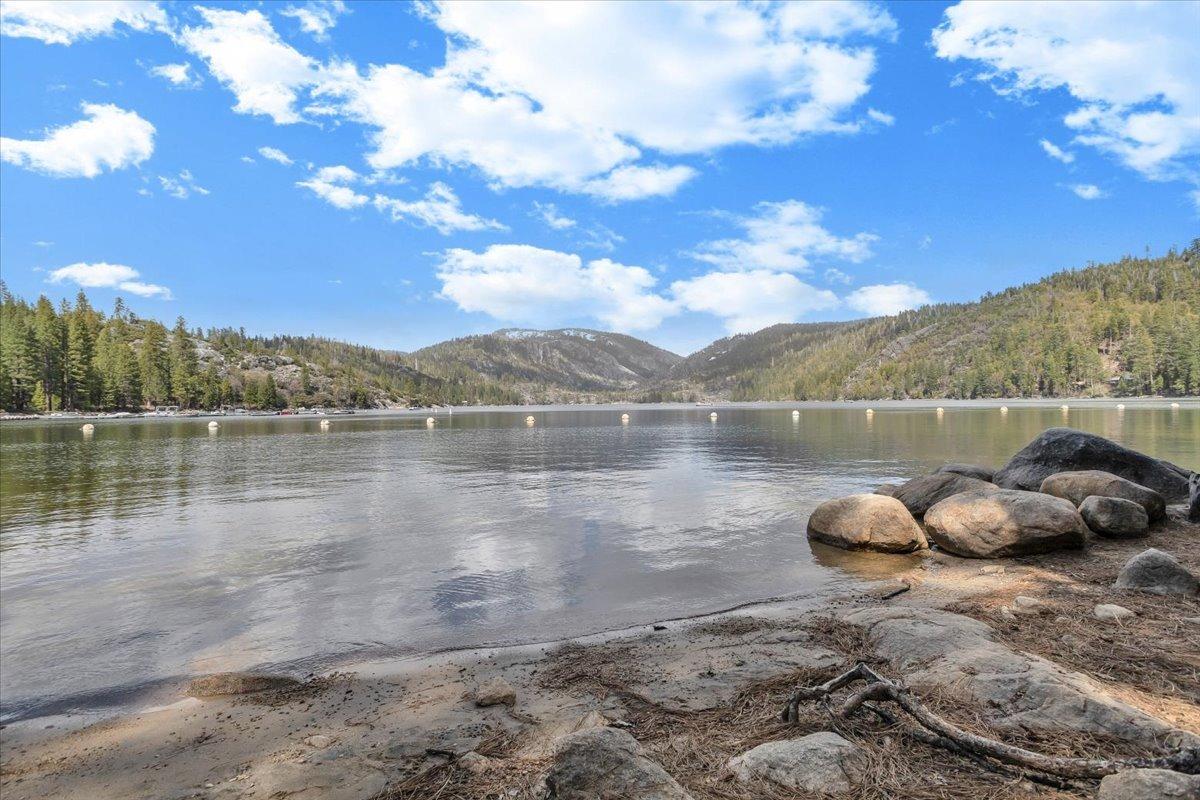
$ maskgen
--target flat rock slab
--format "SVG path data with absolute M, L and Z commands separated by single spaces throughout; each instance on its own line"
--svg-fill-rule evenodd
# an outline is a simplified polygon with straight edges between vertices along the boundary
M 948 497 L 965 492 L 991 491 L 1000 489 L 990 482 L 952 472 L 936 472 L 931 474 L 917 477 L 907 482 L 891 495 L 899 500 L 914 517 L 923 516 L 932 506 Z
M 1171 555 L 1152 547 L 1130 558 L 1119 572 L 1114 588 L 1140 591 L 1162 595 L 1193 595 L 1200 591 L 1200 581 Z
M 1185 502 L 1188 497 L 1188 470 L 1127 448 L 1103 437 L 1069 428 L 1048 428 L 1013 457 L 994 477 L 994 482 L 1004 488 L 1037 491 L 1048 476 L 1065 471 L 1100 470 L 1114 474 L 1155 491 L 1171 502 Z
M 1011 557 L 1049 552 L 1062 549 L 1078 549 L 1084 546 L 1088 532 L 1085 522 L 1071 502 L 1040 493 L 1007 490 L 956 494 L 938 503 L 926 512 L 924 522 L 930 539 L 945 551 L 965 557 L 990 558 Z
M 764 780 L 792 790 L 824 795 L 848 792 L 861 782 L 867 763 L 866 755 L 860 747 L 831 732 L 818 732 L 796 739 L 769 742 L 758 746 L 730 760 L 727 765 L 739 781 Z
M 1200 800 L 1200 776 L 1159 769 L 1131 769 L 1103 778 L 1095 800 Z
M 810 516 L 807 527 L 808 538 L 845 549 L 905 553 L 928 547 L 926 537 L 912 515 L 898 499 L 877 494 L 856 494 L 828 501 L 819 505 Z
M 1123 539 L 1147 536 L 1150 518 L 1144 507 L 1134 501 L 1114 497 L 1096 496 L 1089 496 L 1079 505 L 1079 510 L 1090 530 L 1102 537 Z
M 1040 492 L 1070 500 L 1075 506 L 1080 506 L 1090 497 L 1116 498 L 1134 502 L 1141 506 L 1151 521 L 1157 521 L 1166 517 L 1166 499 L 1158 492 L 1109 472 L 1098 470 L 1082 470 L 1056 473 L 1045 478 L 1039 488 Z
M 544 779 L 550 800 L 598 800 L 602 798 L 637 798 L 641 800 L 691 800 L 691 796 L 657 763 L 646 756 L 635 738 L 625 731 L 612 728 L 601 728 L 577 732 L 559 740 L 553 763 Z
M 948 691 L 980 706 L 997 726 L 1048 732 L 1073 731 L 1109 735 L 1156 751 L 1163 745 L 1200 744 L 1200 736 L 1177 730 L 1165 722 L 1113 698 L 1084 675 L 1067 670 L 1043 658 L 1017 652 L 997 641 L 990 626 L 971 618 L 947 612 L 914 608 L 882 607 L 852 611 L 844 619 L 864 629 L 878 654 L 890 660 L 912 687 Z
M 235 672 L 214 674 L 194 679 L 188 684 L 187 694 L 198 699 L 238 695 L 295 688 L 301 685 L 301 681 L 285 676 Z

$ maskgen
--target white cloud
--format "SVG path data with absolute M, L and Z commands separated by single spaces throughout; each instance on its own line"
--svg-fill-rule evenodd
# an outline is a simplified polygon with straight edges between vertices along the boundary
M 838 307 L 838 299 L 833 292 L 811 286 L 789 273 L 765 270 L 731 273 L 713 272 L 695 278 L 673 282 L 671 290 L 677 302 L 687 310 L 712 314 L 723 319 L 726 330 L 731 334 L 752 332 L 773 324 L 796 321 L 809 312 Z
M 932 35 L 939 56 L 952 60 L 969 59 L 982 65 L 976 77 L 990 83 L 998 92 L 1024 95 L 1065 89 L 1080 104 L 1062 120 L 1075 134 L 1074 143 L 1098 148 L 1151 179 L 1200 180 L 1194 157 L 1200 150 L 1200 48 L 1195 47 L 1196 33 L 1200 28 L 1200 4 L 1193 2 L 1110 3 L 1106 2 L 964 2 L 947 9 L 944 23 Z
M 575 220 L 560 214 L 556 205 L 552 203 L 541 203 L 534 200 L 532 215 L 540 219 L 550 227 L 556 230 L 563 230 L 575 227 L 577 223 Z
M 875 59 L 870 37 L 893 37 L 896 24 L 880 6 L 861 3 L 824 4 L 807 10 L 778 5 L 692 3 L 542 4 L 446 3 L 418 7 L 447 37 L 446 63 L 425 73 L 397 63 L 361 67 L 348 61 L 317 62 L 280 39 L 262 12 L 201 8 L 204 25 L 184 29 L 179 37 L 237 97 L 237 112 L 269 115 L 279 124 L 332 117 L 353 120 L 373 129 L 369 162 L 377 171 L 425 164 L 477 168 L 494 187 L 544 186 L 618 201 L 671 194 L 696 174 L 692 166 L 643 161 L 647 147 L 661 156 L 704 153 L 730 144 L 779 145 L 810 134 L 858 131 L 867 121 L 886 122 L 884 113 L 856 115 L 855 107 L 868 90 Z
M 140 164 L 151 156 L 154 146 L 155 127 L 136 113 L 121 109 L 114 105 L 84 103 L 81 108 L 86 119 L 46 131 L 46 137 L 39 140 L 23 140 L 0 138 L 0 156 L 5 161 L 54 177 L 94 177 L 106 170 L 116 170 Z
M 1069 164 L 1074 162 L 1075 158 L 1074 154 L 1062 149 L 1047 139 L 1044 138 L 1039 141 L 1040 146 L 1048 156 L 1065 164 Z
M 139 281 L 140 273 L 131 267 L 103 262 L 91 263 L 80 262 L 56 269 L 51 272 L 48 279 L 50 283 L 72 282 L 84 288 L 111 288 L 144 297 L 156 297 L 168 300 L 172 298 L 170 290 L 163 286 Z
M 437 276 L 442 283 L 441 296 L 451 300 L 463 311 L 485 313 L 500 320 L 530 324 L 548 325 L 584 318 L 598 319 L 605 326 L 620 330 L 642 330 L 654 328 L 675 311 L 674 304 L 653 292 L 655 278 L 648 270 L 603 259 L 583 263 L 579 256 L 525 245 L 494 245 L 479 253 L 463 249 L 448 249 L 439 265 Z
M 588 181 L 583 188 L 585 192 L 611 202 L 641 199 L 656 196 L 669 196 L 674 194 L 680 186 L 690 180 L 698 174 L 695 169 L 684 165 L 667 166 L 659 164 L 649 166 L 629 165 L 616 168 L 606 176 Z
M 262 157 L 286 166 L 291 166 L 294 162 L 285 152 L 277 148 L 269 146 L 259 147 L 258 152 Z
M 209 195 L 210 191 L 196 183 L 190 171 L 185 169 L 175 177 L 159 175 L 158 179 L 163 190 L 168 195 L 177 199 L 186 199 L 193 193 L 201 195 Z
M 302 30 L 311 35 L 318 41 L 328 40 L 328 31 L 336 25 L 338 16 L 347 12 L 345 4 L 342 0 L 315 0 L 300 6 L 289 6 L 278 12 L 283 16 L 293 18 L 299 23 Z
M 444 236 L 456 231 L 505 230 L 505 226 L 496 221 L 462 212 L 460 199 L 447 184 L 436 182 L 431 184 L 425 196 L 420 200 L 406 201 L 379 194 L 374 195 L 373 202 L 376 209 L 390 215 L 393 221 L 404 219 L 415 221 L 435 229 Z
M 157 3 L 132 0 L 7 0 L 0 3 L 0 35 L 38 39 L 46 44 L 70 45 L 76 41 L 114 34 L 118 23 L 135 31 L 145 31 L 166 28 L 167 16 Z
M 857 263 L 871 257 L 871 246 L 879 237 L 869 233 L 858 233 L 851 237 L 839 237 L 831 233 L 820 224 L 822 210 L 796 200 L 778 202 L 763 202 L 754 206 L 754 215 L 733 217 L 735 223 L 745 231 L 744 238 L 715 240 L 702 243 L 691 254 L 695 259 L 715 265 L 723 270 L 745 270 L 808 271 L 810 257 L 830 257 Z
M 1092 184 L 1074 184 L 1069 187 L 1079 198 L 1086 200 L 1091 200 L 1102 199 L 1108 195 L 1099 187 Z
M 233 109 L 239 113 L 267 115 L 280 125 L 302 121 L 294 106 L 300 91 L 319 82 L 318 64 L 283 41 L 274 30 L 266 16 L 256 9 L 244 12 L 204 7 L 196 7 L 205 25 L 183 28 L 178 35 L 179 42 L 207 64 L 213 75 L 233 92 L 238 100 Z
M 199 86 L 202 82 L 200 78 L 192 72 L 191 63 L 183 62 L 157 65 L 149 69 L 149 74 L 167 81 L 173 85 L 182 88 L 194 88 Z
M 865 286 L 849 294 L 845 299 L 847 305 L 852 309 L 871 316 L 885 316 L 892 315 L 931 303 L 931 298 L 927 292 L 909 284 L 900 283 Z
M 342 165 L 328 167 L 323 167 L 307 180 L 297 182 L 297 186 L 309 189 L 319 197 L 337 208 L 346 210 L 360 207 L 370 202 L 370 197 L 355 190 L 348 185 L 359 181 L 360 177 L 354 170 Z
M 853 283 L 853 277 L 835 268 L 830 268 L 824 271 L 824 278 L 827 283 L 839 283 L 845 285 Z
M 918 250 L 928 250 L 932 245 L 934 240 L 931 235 L 926 234 L 918 241 Z
M 892 115 L 870 107 L 867 111 L 867 116 L 871 119 L 878 123 L 887 126 L 892 126 L 895 122 L 895 117 Z

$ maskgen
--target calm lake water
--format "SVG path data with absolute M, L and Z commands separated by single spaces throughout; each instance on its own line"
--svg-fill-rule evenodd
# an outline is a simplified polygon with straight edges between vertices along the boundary
M 871 419 L 858 404 L 719 408 L 673 407 L 602 407 L 461 411 L 428 430 L 422 414 L 377 413 L 335 418 L 326 432 L 315 418 L 226 418 L 212 434 L 205 419 L 98 420 L 94 436 L 85 440 L 76 421 L 4 423 L 0 428 L 0 699 L 6 718 L 113 701 L 140 687 L 191 674 L 264 665 L 297 669 L 453 646 L 550 639 L 725 608 L 757 599 L 828 592 L 847 582 L 884 575 L 898 557 L 869 557 L 808 545 L 803 531 L 809 511 L 821 500 L 922 473 L 948 460 L 999 465 L 1044 428 L 1066 423 L 1200 470 L 1200 406 L 1128 402 L 1123 412 L 1106 403 L 1031 406 L 1010 401 L 1007 415 L 997 407 L 946 403 L 940 418 L 929 405 L 875 403 Z

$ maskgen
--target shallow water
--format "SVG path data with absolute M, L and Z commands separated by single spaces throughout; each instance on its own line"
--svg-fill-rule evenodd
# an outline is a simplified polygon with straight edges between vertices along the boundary
M 455 646 L 550 639 L 709 611 L 771 597 L 828 592 L 848 581 L 879 576 L 901 560 L 810 549 L 803 532 L 808 513 L 822 500 L 920 473 L 949 460 L 1000 465 L 1044 428 L 1067 423 L 1200 470 L 1200 405 L 1128 402 L 1121 412 L 1113 404 L 1029 405 L 1009 401 L 1006 415 L 997 406 L 947 403 L 940 417 L 930 404 L 875 403 L 873 417 L 851 404 L 718 407 L 581 407 L 458 412 L 429 429 L 422 414 L 377 413 L 335 418 L 326 432 L 315 418 L 226 418 L 212 434 L 205 419 L 102 420 L 85 440 L 76 421 L 4 423 L 0 428 L 0 700 L 7 718 L 67 707 L 89 707 L 135 687 L 183 675 L 269 664 L 297 668 Z

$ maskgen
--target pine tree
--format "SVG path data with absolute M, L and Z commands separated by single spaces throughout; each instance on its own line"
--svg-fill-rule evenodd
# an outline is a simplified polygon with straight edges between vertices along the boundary
M 187 329 L 185 319 L 181 315 L 177 320 L 171 335 L 170 350 L 170 375 L 171 393 L 179 404 L 184 407 L 194 406 L 196 399 L 196 379 L 198 368 L 198 359 L 194 343 Z
M 143 322 L 142 338 L 139 350 L 139 368 L 143 400 L 146 405 L 155 405 L 163 403 L 172 395 L 172 379 L 167 349 L 167 331 L 161 324 L 150 321 Z

